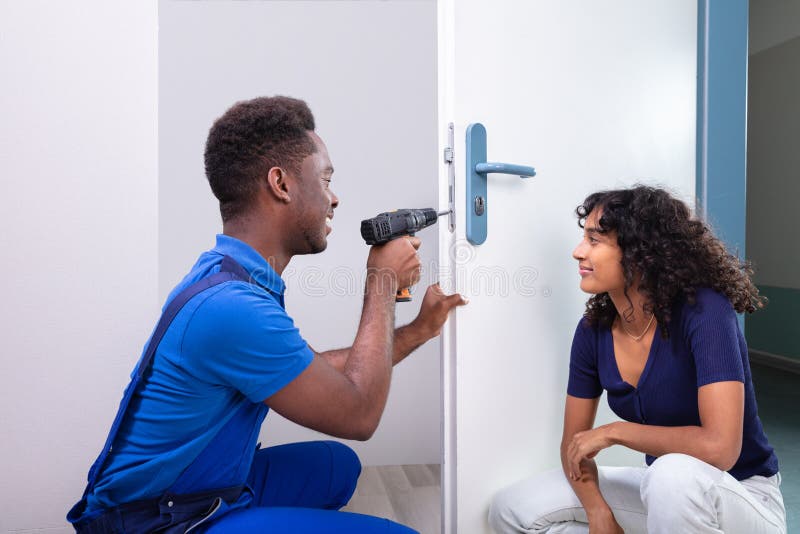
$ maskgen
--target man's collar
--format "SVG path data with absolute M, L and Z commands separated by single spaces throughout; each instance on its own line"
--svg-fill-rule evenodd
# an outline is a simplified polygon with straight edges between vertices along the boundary
M 256 250 L 246 243 L 229 235 L 220 234 L 216 235 L 216 245 L 213 251 L 230 257 L 240 264 L 250 275 L 253 282 L 278 295 L 283 295 L 286 287 L 284 282 L 274 269 L 270 265 Z

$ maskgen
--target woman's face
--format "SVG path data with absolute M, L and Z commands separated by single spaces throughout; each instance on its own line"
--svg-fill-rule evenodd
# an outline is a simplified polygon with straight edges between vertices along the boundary
M 599 221 L 602 211 L 596 208 L 586 217 L 583 238 L 573 252 L 573 257 L 579 262 L 579 273 L 581 277 L 580 287 L 585 293 L 597 294 L 608 292 L 622 291 L 624 287 L 624 276 L 621 262 L 622 252 L 617 242 L 617 233 L 612 231 L 604 234 L 599 233 Z

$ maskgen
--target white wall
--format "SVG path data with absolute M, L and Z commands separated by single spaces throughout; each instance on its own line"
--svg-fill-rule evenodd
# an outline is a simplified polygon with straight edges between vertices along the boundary
M 362 305 L 362 275 L 368 251 L 359 234 L 359 222 L 381 211 L 405 207 L 436 207 L 438 154 L 436 147 L 436 6 L 434 1 L 186 2 L 161 0 L 159 14 L 160 159 L 159 204 L 159 295 L 164 298 L 202 251 L 213 246 L 214 235 L 221 227 L 217 205 L 203 174 L 203 149 L 209 127 L 234 101 L 264 95 L 284 94 L 306 99 L 315 115 L 318 131 L 326 142 L 336 171 L 332 187 L 340 198 L 327 251 L 320 255 L 294 258 L 283 277 L 287 280 L 287 308 L 306 339 L 318 351 L 351 345 Z M 381 425 L 371 441 L 352 444 L 365 464 L 439 463 L 441 414 L 439 387 L 439 342 L 434 339 L 396 368 L 389 400 Z M 264 445 L 319 438 L 319 434 L 300 427 L 270 413 L 260 436 Z M 421 254 L 425 266 L 435 266 L 437 235 L 434 229 L 421 234 L 424 243 Z M 420 283 L 415 303 L 398 305 L 398 323 L 406 323 L 416 315 L 425 283 Z
M 293 263 L 297 278 L 289 281 L 288 307 L 317 349 L 339 347 L 351 341 L 361 304 L 358 296 L 301 295 L 299 274 L 318 267 L 323 273 L 341 265 L 359 274 L 368 251 L 358 235 L 358 221 L 387 208 L 436 205 L 435 12 L 434 2 L 334 2 L 194 3 L 164 4 L 160 18 L 157 2 L 0 2 L 0 117 L 0 181 L 3 306 L 0 310 L 4 346 L 0 360 L 0 417 L 4 433 L 0 453 L 3 481 L 0 532 L 70 532 L 63 516 L 82 493 L 87 470 L 101 447 L 126 382 L 170 286 L 212 242 L 219 227 L 217 210 L 202 174 L 202 144 L 211 121 L 237 99 L 282 92 L 309 99 L 336 166 L 335 186 L 341 200 L 328 252 Z M 389 406 L 380 430 L 361 450 L 365 463 L 439 462 L 439 355 L 435 341 L 397 369 Z M 268 420 L 265 444 L 311 437 L 289 425 Z M 428 232 L 423 253 L 427 264 L 435 259 L 435 232 Z M 401 322 L 411 319 L 420 300 L 398 312 Z M 215 31 L 226 32 L 224 41 L 213 42 Z M 238 57 L 233 53 L 242 47 L 254 55 Z M 159 22 L 166 42 L 159 53 Z M 159 161 L 159 119 L 164 151 Z M 199 10 L 181 20 L 181 9 Z
M 0 359 L 0 472 L 2 476 L 0 532 L 70 531 L 63 516 L 82 493 L 88 468 L 101 447 L 131 369 L 158 313 L 157 288 L 157 5 L 153 2 L 86 1 L 65 3 L 48 1 L 0 2 L 0 118 L 0 245 L 3 251 L 0 281 L 3 350 Z

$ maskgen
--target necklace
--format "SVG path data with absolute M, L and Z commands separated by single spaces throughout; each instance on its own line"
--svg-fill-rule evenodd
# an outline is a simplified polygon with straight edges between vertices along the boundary
M 639 341 L 649 330 L 653 322 L 654 318 L 654 314 L 652 314 L 650 319 L 645 328 L 641 334 L 637 336 L 631 334 L 625 326 L 620 316 L 620 325 L 626 334 L 630 337 L 635 341 Z

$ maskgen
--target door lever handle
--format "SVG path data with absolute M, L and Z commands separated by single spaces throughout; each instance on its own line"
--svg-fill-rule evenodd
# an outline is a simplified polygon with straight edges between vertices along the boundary
M 467 127 L 466 134 L 466 234 L 468 241 L 474 245 L 479 245 L 485 242 L 487 235 L 488 206 L 487 201 L 487 175 L 495 173 L 517 175 L 524 179 L 536 175 L 535 169 L 529 166 L 485 161 L 487 157 L 486 129 L 481 123 L 472 123 Z
M 475 164 L 475 171 L 479 174 L 486 174 L 493 173 L 517 175 L 524 179 L 525 178 L 534 177 L 536 174 L 535 168 L 529 166 L 513 164 L 493 162 L 484 162 Z

